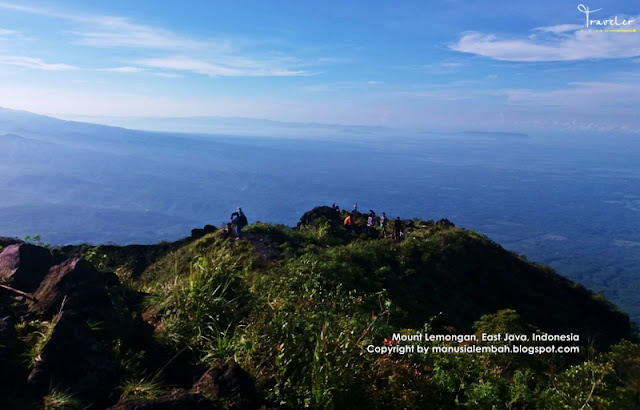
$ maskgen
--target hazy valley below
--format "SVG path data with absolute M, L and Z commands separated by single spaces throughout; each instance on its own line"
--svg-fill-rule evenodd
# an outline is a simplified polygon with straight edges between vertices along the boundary
M 294 226 L 304 212 L 318 205 L 336 204 L 349 210 L 356 201 L 360 210 L 384 211 L 391 217 L 434 219 L 447 218 L 459 226 L 478 231 L 528 259 L 554 267 L 559 273 L 603 293 L 640 323 L 638 270 L 640 266 L 640 147 L 637 141 L 623 137 L 582 140 L 575 137 L 479 133 L 428 133 L 405 135 L 388 130 L 359 134 L 357 129 L 326 127 L 327 139 L 323 139 L 316 124 L 311 138 L 300 125 L 300 138 L 159 133 L 63 121 L 4 109 L 0 113 L 0 235 L 22 237 L 41 233 L 43 241 L 55 244 L 90 243 L 156 243 L 163 240 L 172 241 L 188 235 L 191 229 L 208 224 L 220 226 L 239 205 L 244 209 L 251 223 L 258 220 Z

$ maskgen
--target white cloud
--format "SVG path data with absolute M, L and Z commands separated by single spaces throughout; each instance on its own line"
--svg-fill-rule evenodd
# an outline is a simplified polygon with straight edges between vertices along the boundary
M 230 76 L 297 76 L 314 75 L 310 72 L 294 68 L 305 66 L 304 62 L 292 57 L 284 56 L 276 50 L 258 55 L 244 50 L 244 46 L 263 40 L 244 41 L 216 38 L 201 39 L 188 37 L 163 28 L 139 23 L 125 17 L 63 12 L 50 9 L 15 5 L 0 2 L 0 7 L 20 12 L 47 16 L 72 22 L 76 27 L 65 32 L 75 37 L 75 44 L 100 48 L 130 48 L 155 56 L 145 59 L 141 63 L 144 67 L 198 73 L 213 77 Z M 114 69 L 111 71 L 134 72 L 128 66 L 136 62 L 123 61 L 127 66 L 123 69 Z M 279 55 L 275 59 L 272 55 Z M 321 60 L 326 63 L 326 59 Z
M 145 59 L 137 61 L 137 64 L 152 68 L 167 70 L 186 71 L 206 75 L 213 77 L 232 76 L 297 76 L 310 75 L 304 71 L 294 71 L 278 67 L 263 61 L 255 61 L 248 59 L 231 57 L 227 58 L 222 58 L 223 63 L 219 64 L 214 63 L 187 56 L 172 56 L 170 57 L 165 57 Z
M 179 74 L 173 73 L 158 72 L 154 74 L 157 75 L 155 76 L 166 78 L 182 78 L 183 76 Z
M 379 85 L 384 84 L 384 81 L 379 81 L 371 80 L 367 82 L 367 84 L 372 85 Z
M 8 65 L 21 67 L 25 68 L 42 70 L 51 71 L 61 71 L 74 70 L 78 68 L 71 65 L 59 63 L 47 63 L 40 59 L 23 56 L 0 56 L 0 65 Z
M 135 73 L 147 71 L 145 68 L 126 66 L 122 67 L 107 68 L 99 69 L 99 71 L 106 71 L 124 73 Z
M 170 31 L 132 22 L 128 19 L 120 17 L 102 16 L 91 16 L 84 18 L 86 23 L 90 23 L 90 27 L 86 30 L 78 30 L 70 32 L 77 37 L 80 44 L 91 46 L 109 48 L 121 47 L 166 50 L 175 50 L 213 48 L 219 50 L 229 50 L 229 45 L 221 41 L 214 43 L 207 43 L 178 35 Z
M 488 57 L 497 60 L 527 62 L 556 61 L 569 61 L 591 59 L 629 58 L 640 56 L 640 32 L 630 33 L 598 32 L 580 31 L 583 26 L 563 25 L 541 27 L 534 30 L 534 35 L 525 39 L 511 38 L 513 39 L 501 38 L 494 35 L 475 32 L 465 33 L 456 44 L 449 45 L 452 50 Z M 636 21 L 640 21 L 640 17 L 635 17 Z
M 543 27 L 539 27 L 532 30 L 535 32 L 556 33 L 560 33 L 573 32 L 584 28 L 584 25 L 568 24 L 563 24 L 559 25 L 549 26 Z
M 464 68 L 465 64 L 461 62 L 439 62 L 441 63 L 429 64 L 424 65 L 420 68 L 426 70 L 430 74 L 447 74 L 456 73 L 460 71 L 460 70 Z

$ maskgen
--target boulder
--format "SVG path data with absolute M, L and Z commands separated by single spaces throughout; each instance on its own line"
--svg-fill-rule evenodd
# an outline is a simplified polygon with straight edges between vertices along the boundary
M 0 384 L 6 383 L 13 376 L 18 365 L 16 350 L 18 339 L 15 327 L 14 317 L 8 316 L 0 319 L 0 363 L 2 364 L 0 367 Z
M 109 357 L 108 351 L 91 330 L 82 314 L 72 310 L 64 310 L 59 316 L 50 335 L 49 339 L 39 353 L 39 357 L 27 381 L 37 395 L 44 395 L 51 386 L 56 386 L 63 390 L 67 390 L 80 399 L 88 403 L 99 403 L 105 401 L 115 386 L 117 375 L 117 368 Z
M 136 399 L 123 402 L 109 408 L 109 410 L 181 410 L 185 409 L 202 410 L 213 410 L 218 409 L 209 400 L 198 394 L 192 394 L 180 393 L 174 395 L 166 396 L 153 399 Z
M 435 223 L 436 226 L 439 227 L 444 228 L 448 228 L 455 227 L 455 225 L 447 219 L 443 218 Z
M 225 363 L 216 365 L 207 370 L 193 387 L 194 391 L 202 394 L 215 400 L 225 402 L 228 408 L 235 409 L 253 409 L 258 407 L 258 402 L 256 390 L 253 380 L 250 375 L 235 362 L 232 360 Z
M 202 228 L 198 228 L 192 229 L 191 234 L 191 239 L 198 239 L 210 233 L 216 232 L 217 228 L 214 226 L 207 224 Z
M 36 289 L 47 274 L 52 263 L 52 257 L 50 251 L 43 247 L 37 246 L 30 244 L 22 243 L 7 246 L 0 254 L 0 279 L 8 280 L 12 287 L 27 292 L 31 292 Z
M 320 206 L 314 208 L 311 210 L 304 213 L 299 222 L 304 226 L 312 224 L 317 221 L 324 220 L 328 222 L 333 225 L 340 225 L 342 222 L 340 217 L 340 213 L 337 209 L 327 206 Z
M 0 237 L 0 247 L 4 248 L 14 244 L 18 244 L 23 243 L 25 242 L 17 238 L 7 237 Z
M 204 229 L 198 228 L 196 228 L 191 230 L 191 236 L 189 236 L 193 239 L 198 239 L 202 237 L 206 234 Z
M 60 308 L 65 297 L 65 308 L 76 310 L 96 320 L 107 320 L 112 317 L 113 309 L 105 288 L 107 282 L 101 273 L 90 263 L 83 259 L 76 258 L 70 259 L 59 265 L 53 266 L 34 294 L 36 301 L 29 307 L 32 312 L 49 317 L 54 315 Z

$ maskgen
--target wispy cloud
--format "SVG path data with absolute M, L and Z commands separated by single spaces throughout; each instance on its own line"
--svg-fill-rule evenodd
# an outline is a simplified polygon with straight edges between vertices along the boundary
M 585 26 L 571 25 L 558 25 L 546 27 L 540 27 L 533 30 L 533 34 L 527 38 L 517 39 L 502 38 L 495 35 L 475 32 L 466 33 L 454 44 L 449 47 L 456 51 L 484 56 L 497 60 L 525 62 L 568 61 L 591 59 L 629 58 L 640 56 L 640 32 L 630 33 L 598 32 L 580 31 Z M 628 26 L 624 28 L 640 28 L 635 22 L 633 27 Z M 640 22 L 640 16 L 632 18 Z
M 122 66 L 124 67 L 104 68 L 98 70 L 101 71 L 105 71 L 123 73 L 137 73 L 147 71 L 145 68 L 126 66 Z
M 583 25 L 569 24 L 563 24 L 559 25 L 540 27 L 533 29 L 534 32 L 555 33 L 559 33 L 574 32 L 578 30 L 585 28 Z
M 32 69 L 51 71 L 60 71 L 75 70 L 79 68 L 71 65 L 60 63 L 47 63 L 40 59 L 23 56 L 0 56 L 0 65 L 8 65 Z
M 137 61 L 137 64 L 151 68 L 166 70 L 186 71 L 214 77 L 233 76 L 301 76 L 310 74 L 304 71 L 295 71 L 281 68 L 265 62 L 246 59 L 240 59 L 232 57 L 226 58 L 221 58 L 222 62 L 218 64 L 186 56 L 173 56 L 167 57 L 145 59 Z
M 75 35 L 79 44 L 96 47 L 113 48 L 119 47 L 167 50 L 201 49 L 206 48 L 210 50 L 222 51 L 229 50 L 230 45 L 225 42 L 219 41 L 209 43 L 181 36 L 168 30 L 136 23 L 126 18 L 106 16 L 91 16 L 83 18 L 86 23 L 91 23 L 91 27 L 85 30 L 79 30 L 71 31 L 71 34 Z
M 283 56 L 276 50 L 260 54 L 247 51 L 246 44 L 256 42 L 233 40 L 222 38 L 193 38 L 162 28 L 140 23 L 124 17 L 77 13 L 70 13 L 44 8 L 21 6 L 0 2 L 0 7 L 19 12 L 41 15 L 66 20 L 73 23 L 74 27 L 65 32 L 73 37 L 76 45 L 100 48 L 127 48 L 141 51 L 154 56 L 137 62 L 133 61 L 121 61 L 125 66 L 110 71 L 135 72 L 129 65 L 141 65 L 146 68 L 196 73 L 212 77 L 233 76 L 300 76 L 313 75 L 308 71 L 296 68 L 310 65 L 293 57 Z M 269 57 L 277 54 L 278 58 Z
M 11 35 L 16 33 L 16 31 L 12 30 L 4 29 L 0 28 L 0 37 L 3 37 Z
M 155 76 L 166 78 L 182 78 L 183 76 L 179 74 L 174 73 L 158 72 L 157 72 L 153 74 L 157 75 Z

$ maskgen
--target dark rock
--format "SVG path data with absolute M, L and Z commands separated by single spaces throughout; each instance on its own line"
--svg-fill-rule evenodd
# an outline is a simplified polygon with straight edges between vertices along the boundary
M 257 408 L 258 404 L 256 390 L 251 376 L 234 361 L 231 361 L 211 367 L 204 374 L 193 387 L 193 390 L 215 400 L 225 401 L 230 409 L 252 409 Z
M 198 228 L 192 229 L 191 234 L 191 239 L 198 239 L 206 235 L 217 231 L 217 227 L 208 224 L 203 227 L 205 228 Z
M 18 338 L 15 328 L 15 322 L 13 317 L 9 316 L 0 319 L 0 383 L 5 384 L 13 375 L 18 365 L 16 351 L 16 346 L 18 342 Z
M 214 410 L 218 408 L 204 397 L 198 394 L 188 394 L 182 393 L 153 399 L 136 399 L 123 402 L 109 408 L 109 410 L 185 410 L 189 409 L 198 410 Z
M 111 287 L 112 286 L 117 286 L 120 282 L 120 280 L 118 276 L 113 272 L 103 272 L 102 275 L 106 285 L 107 286 Z
M 358 235 L 363 235 L 370 239 L 374 239 L 380 237 L 380 232 L 374 227 L 363 225 L 352 224 L 350 225 L 345 225 L 345 229 Z
M 52 256 L 48 249 L 30 244 L 23 243 L 10 245 L 4 249 L 0 255 L 0 279 L 9 279 L 11 286 L 26 292 L 31 292 L 36 289 L 43 279 L 47 274 L 52 263 Z
M 311 210 L 304 213 L 299 222 L 304 226 L 309 225 L 322 221 L 326 221 L 333 225 L 337 225 L 341 224 L 341 220 L 339 211 L 334 208 L 327 206 L 320 206 L 314 208 Z
M 4 248 L 14 244 L 20 244 L 25 242 L 17 238 L 4 237 L 0 237 L 0 247 Z
M 102 274 L 89 262 L 82 259 L 74 258 L 66 261 L 62 264 L 53 266 L 34 294 L 36 301 L 30 307 L 31 311 L 48 317 L 52 316 L 60 309 L 62 302 L 66 296 L 65 308 L 79 311 L 96 320 L 106 320 L 112 317 L 113 309 L 105 289 L 106 281 Z
M 202 237 L 206 234 L 204 229 L 197 228 L 191 230 L 191 238 L 193 239 L 197 239 Z
M 445 219 L 443 218 L 435 223 L 436 226 L 439 227 L 446 228 L 455 227 L 455 225 L 447 219 Z
M 61 314 L 54 326 L 49 339 L 39 353 L 39 359 L 36 363 L 28 379 L 28 383 L 38 395 L 44 395 L 51 386 L 57 386 L 63 390 L 68 390 L 78 398 L 89 403 L 97 403 L 105 401 L 115 385 L 117 374 L 117 368 L 110 359 L 107 351 L 102 343 L 96 337 L 80 313 L 70 310 L 65 310 Z
M 277 382 L 276 377 L 269 375 L 264 375 L 257 378 L 255 384 L 256 389 L 261 395 L 267 391 L 272 389 L 276 386 Z
M 52 265 L 57 265 L 62 263 L 70 257 L 65 253 L 59 249 L 53 249 L 51 250 L 52 258 Z
M 414 225 L 414 221 L 410 220 L 405 220 L 404 219 L 403 224 L 405 227 L 406 228 L 414 228 L 415 224 Z

